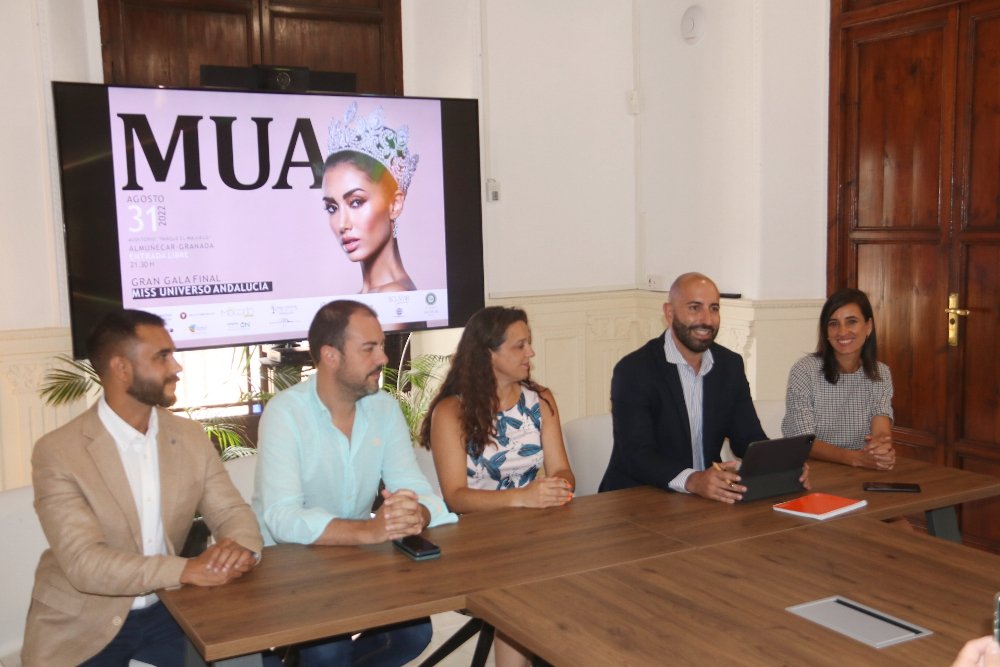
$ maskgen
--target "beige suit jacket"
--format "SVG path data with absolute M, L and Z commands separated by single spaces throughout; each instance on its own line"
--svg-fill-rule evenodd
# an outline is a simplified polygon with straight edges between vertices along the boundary
M 35 508 L 50 546 L 42 555 L 37 569 L 22 651 L 23 667 L 72 667 L 97 654 L 117 635 L 135 597 L 163 588 L 178 586 L 186 560 L 175 555 L 181 550 L 197 510 L 218 540 L 228 536 L 259 554 L 263 543 L 255 516 L 240 495 L 199 423 L 159 409 L 158 447 L 162 519 L 169 556 L 143 556 L 140 518 L 116 444 L 101 422 L 96 406 L 37 442 L 32 457 Z

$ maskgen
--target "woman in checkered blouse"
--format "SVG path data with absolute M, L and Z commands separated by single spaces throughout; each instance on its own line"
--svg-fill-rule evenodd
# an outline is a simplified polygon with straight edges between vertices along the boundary
M 791 369 L 786 397 L 786 413 L 781 427 L 786 437 L 808 434 L 817 436 L 810 454 L 813 458 L 860 467 L 891 470 L 896 462 L 891 431 L 893 415 L 891 403 L 893 391 L 889 367 L 877 361 L 877 341 L 871 304 L 863 291 L 848 288 L 837 291 L 826 302 L 820 315 L 819 340 L 816 352 L 798 361 Z

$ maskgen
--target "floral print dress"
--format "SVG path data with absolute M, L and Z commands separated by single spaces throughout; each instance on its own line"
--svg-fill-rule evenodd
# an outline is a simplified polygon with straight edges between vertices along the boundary
M 496 426 L 497 437 L 486 446 L 481 456 L 473 457 L 470 444 L 467 454 L 467 481 L 469 489 L 496 490 L 523 487 L 535 479 L 544 462 L 541 440 L 541 422 L 540 399 L 537 392 L 522 386 L 520 397 L 516 405 L 508 410 L 497 413 Z

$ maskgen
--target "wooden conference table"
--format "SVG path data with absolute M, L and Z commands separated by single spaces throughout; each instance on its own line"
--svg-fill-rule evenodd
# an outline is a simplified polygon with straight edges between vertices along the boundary
M 626 596 L 636 607 L 586 595 L 572 603 L 553 606 L 534 601 L 512 613 L 519 597 L 556 586 L 561 595 L 605 585 L 621 568 L 639 590 L 660 591 L 647 596 L 679 603 L 673 614 L 667 613 L 641 637 L 660 664 L 689 645 L 693 653 L 711 644 L 719 655 L 741 655 L 734 646 L 719 639 L 749 614 L 756 620 L 773 619 L 746 631 L 760 647 L 755 664 L 778 664 L 796 654 L 780 651 L 775 645 L 811 641 L 844 651 L 841 656 L 870 652 L 871 662 L 888 654 L 857 643 L 796 618 L 776 606 L 784 575 L 801 583 L 788 589 L 808 595 L 800 603 L 826 596 L 809 594 L 841 581 L 830 553 L 857 566 L 856 581 L 893 583 L 907 614 L 877 598 L 871 605 L 934 630 L 937 634 L 902 646 L 937 646 L 934 660 L 920 659 L 910 664 L 945 664 L 936 655 L 956 652 L 962 640 L 985 633 L 993 593 L 1000 589 L 1000 558 L 903 531 L 872 521 L 923 511 L 939 536 L 957 534 L 952 505 L 1000 494 L 1000 479 L 903 459 L 891 473 L 859 470 L 820 462 L 811 463 L 813 490 L 868 500 L 868 508 L 818 524 L 814 521 L 774 512 L 770 507 L 782 497 L 732 506 L 646 487 L 578 498 L 566 506 L 541 510 L 505 509 L 462 516 L 459 523 L 426 530 L 425 536 L 442 547 L 442 558 L 415 563 L 386 544 L 367 547 L 312 547 L 289 544 L 266 548 L 261 565 L 243 578 L 219 588 L 185 587 L 157 592 L 191 641 L 188 664 L 260 665 L 259 651 L 413 619 L 444 611 L 470 608 L 556 666 L 612 663 L 647 664 L 620 628 L 641 626 L 649 606 L 637 592 Z M 586 660 L 571 647 L 599 615 L 606 619 L 607 641 Z M 904 481 L 922 484 L 921 494 L 862 492 L 863 481 Z M 897 571 L 906 581 L 919 582 L 936 572 L 940 587 L 931 596 L 917 597 L 914 586 L 881 576 L 882 571 Z M 682 602 L 709 590 L 713 600 L 732 600 L 736 605 L 686 611 Z M 924 619 L 943 600 L 950 630 Z M 865 603 L 873 597 L 859 597 L 846 578 L 838 593 Z M 751 562 L 767 564 L 765 569 L 747 567 L 743 553 L 759 554 Z M 767 606 L 759 608 L 753 602 L 758 590 L 769 596 Z M 549 630 L 540 634 L 528 632 L 534 618 Z M 713 559 L 710 573 L 697 567 L 702 558 Z M 878 551 L 887 543 L 900 545 L 891 554 Z M 907 658 L 914 649 L 890 648 Z M 672 615 L 699 622 L 679 624 Z
M 965 641 L 991 632 L 993 594 L 1000 589 L 1000 558 L 927 536 L 903 531 L 863 517 L 810 526 L 533 583 L 480 592 L 466 597 L 466 608 L 556 667 L 696 665 L 875 667 L 949 666 Z M 786 611 L 787 607 L 826 598 L 838 595 L 933 631 L 931 635 L 879 650 Z

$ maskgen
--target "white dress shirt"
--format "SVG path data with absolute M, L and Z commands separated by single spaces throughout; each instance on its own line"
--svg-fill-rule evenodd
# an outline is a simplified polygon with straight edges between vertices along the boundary
M 157 438 L 158 430 L 157 410 L 152 409 L 146 433 L 142 434 L 126 422 L 110 408 L 102 394 L 98 404 L 98 414 L 101 421 L 116 443 L 132 492 L 140 520 L 144 556 L 168 555 L 162 521 Z M 143 609 L 159 601 L 155 593 L 134 598 L 131 609 Z
M 688 493 L 686 482 L 692 473 L 705 470 L 703 442 L 703 377 L 712 370 L 714 361 L 710 350 L 706 350 L 702 355 L 700 370 L 696 373 L 676 347 L 672 331 L 668 329 L 665 336 L 664 350 L 667 362 L 676 366 L 681 383 L 690 425 L 693 459 L 693 467 L 680 472 L 669 484 L 669 488 L 677 492 Z

